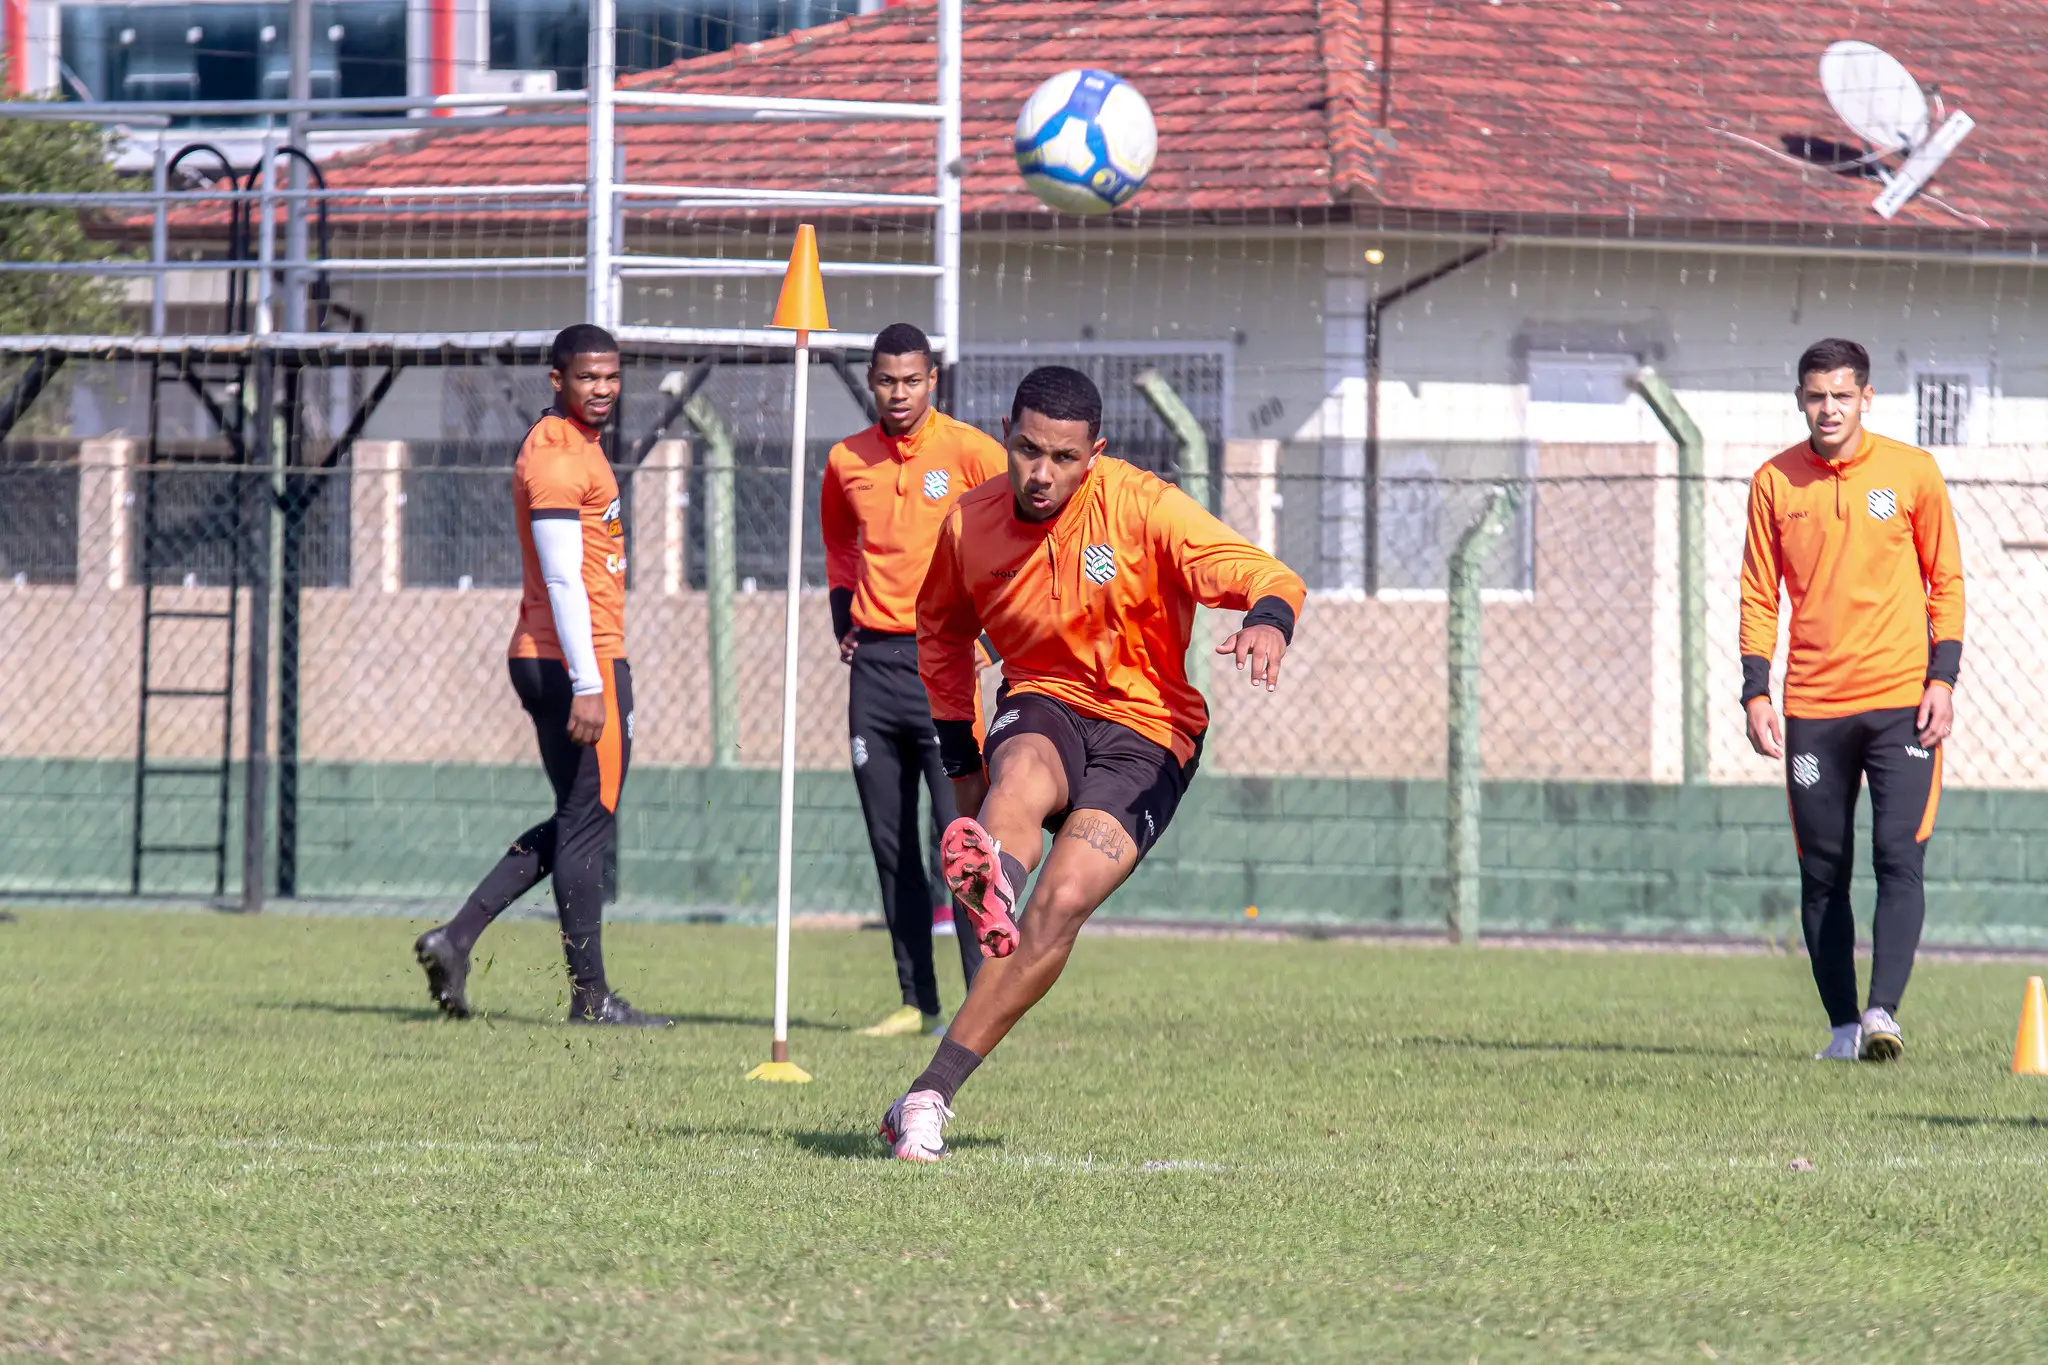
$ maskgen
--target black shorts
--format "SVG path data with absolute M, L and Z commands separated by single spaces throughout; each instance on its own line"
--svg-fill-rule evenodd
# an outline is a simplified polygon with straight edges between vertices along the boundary
M 1141 859 L 1165 832 L 1198 766 L 1201 740 L 1196 740 L 1196 753 L 1184 765 L 1168 750 L 1121 724 L 1080 714 L 1063 703 L 1038 693 L 1008 694 L 1000 693 L 983 754 L 992 768 L 999 747 L 1022 733 L 1047 737 L 1058 752 L 1067 782 L 1069 804 L 1045 818 L 1045 829 L 1057 833 L 1068 816 L 1076 809 L 1100 810 L 1114 817 L 1132 838 Z

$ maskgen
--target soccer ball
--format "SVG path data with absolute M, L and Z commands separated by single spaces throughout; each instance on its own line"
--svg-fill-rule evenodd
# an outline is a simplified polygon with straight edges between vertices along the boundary
M 1156 158 L 1157 133 L 1150 107 L 1137 90 L 1113 74 L 1092 68 L 1063 71 L 1040 85 L 1021 110 L 1015 125 L 1014 150 L 1018 168 L 1028 188 L 1051 209 L 1079 214 L 1106 213 L 1124 204 L 1141 188 Z

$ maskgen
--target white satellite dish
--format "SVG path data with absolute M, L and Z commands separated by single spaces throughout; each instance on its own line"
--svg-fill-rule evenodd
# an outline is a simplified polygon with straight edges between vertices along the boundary
M 1873 148 L 1907 153 L 1926 139 L 1930 125 L 1930 106 L 1917 81 L 1898 60 L 1870 43 L 1846 39 L 1829 45 L 1819 61 L 1819 74 L 1823 89 L 1836 114 Z
M 1845 40 L 1832 43 L 1820 58 L 1819 71 L 1823 91 L 1839 117 L 1878 153 L 1906 155 L 1906 162 L 1893 172 L 1881 164 L 1874 166 L 1886 187 L 1873 202 L 1874 211 L 1890 220 L 1930 179 L 1976 125 L 1961 109 L 1949 114 L 1939 129 L 1934 131 L 1927 97 L 1909 71 L 1896 58 L 1866 41 Z

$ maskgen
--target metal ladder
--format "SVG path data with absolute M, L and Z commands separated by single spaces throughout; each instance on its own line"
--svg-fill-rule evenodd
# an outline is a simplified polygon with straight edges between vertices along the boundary
M 232 404 L 233 418 L 207 392 L 206 378 L 182 360 L 151 361 L 148 452 L 141 470 L 140 529 L 135 558 L 142 591 L 140 669 L 131 852 L 130 885 L 133 895 L 144 891 L 145 869 L 152 859 L 212 857 L 214 895 L 225 895 L 231 782 L 239 592 L 243 582 L 245 493 L 240 478 L 246 461 L 240 430 L 240 402 Z M 226 514 L 226 540 L 229 547 L 225 609 L 160 605 L 158 573 L 183 546 L 161 525 L 161 397 L 165 384 L 181 385 L 196 393 L 236 453 L 234 491 Z M 172 760 L 152 759 L 152 721 L 161 719 L 159 703 L 172 702 L 181 710 L 211 701 L 218 704 L 220 745 L 217 758 Z M 218 659 L 218 670 L 201 669 L 199 677 L 157 679 L 157 628 L 165 622 L 215 622 L 225 635 L 217 654 L 207 648 L 179 651 L 178 662 L 197 667 L 209 658 Z M 187 805 L 210 789 L 215 801 L 211 840 L 179 839 L 152 832 L 164 823 L 163 804 Z

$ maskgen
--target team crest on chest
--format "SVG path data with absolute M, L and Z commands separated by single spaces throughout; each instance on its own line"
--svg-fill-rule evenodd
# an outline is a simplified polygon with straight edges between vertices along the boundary
M 1897 500 L 1894 490 L 1887 488 L 1871 490 L 1867 496 L 1867 504 L 1870 515 L 1876 520 L 1883 521 L 1893 516 L 1897 510 Z
M 1099 585 L 1108 583 L 1116 574 L 1117 568 L 1113 547 L 1107 544 L 1087 545 L 1083 552 L 1083 567 L 1086 578 Z
M 923 478 L 923 491 L 927 498 L 936 501 L 946 497 L 950 483 L 949 471 L 942 469 L 928 471 Z

